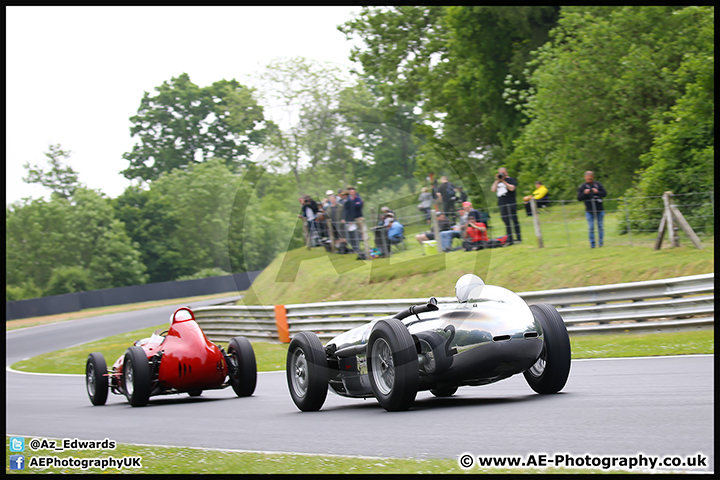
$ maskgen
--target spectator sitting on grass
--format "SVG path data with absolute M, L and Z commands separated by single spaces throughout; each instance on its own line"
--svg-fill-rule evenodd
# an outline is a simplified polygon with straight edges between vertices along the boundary
M 463 208 L 458 211 L 458 214 L 461 215 L 461 219 L 458 225 L 454 226 L 452 230 L 446 231 L 440 233 L 441 241 L 441 246 L 444 252 L 447 252 L 459 249 L 460 247 L 453 249 L 451 247 L 453 238 L 465 238 L 465 231 L 470 220 L 477 223 L 481 222 L 481 216 L 480 212 L 472 208 L 471 202 L 467 201 L 462 204 Z
M 451 224 L 447 217 L 444 213 L 440 213 L 437 218 L 438 222 L 438 229 L 440 232 L 450 230 L 451 228 Z M 434 240 L 435 236 L 433 231 L 427 231 L 416 235 L 416 239 L 421 245 L 425 241 Z
M 388 222 L 388 231 L 387 233 L 390 244 L 397 244 L 403 241 L 404 235 L 404 226 L 400 222 L 396 221 L 393 214 L 389 213 L 387 216 Z

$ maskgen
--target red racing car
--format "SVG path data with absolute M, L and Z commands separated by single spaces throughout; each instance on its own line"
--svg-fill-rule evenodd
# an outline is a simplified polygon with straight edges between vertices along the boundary
M 137 341 L 114 364 L 112 370 L 108 371 L 105 359 L 101 353 L 90 353 L 86 365 L 86 386 L 89 397 L 93 405 L 105 405 L 109 389 L 115 394 L 124 394 L 133 407 L 147 405 L 150 396 L 183 393 L 187 393 L 192 397 L 200 395 L 203 390 L 220 389 L 231 386 L 239 397 L 252 395 L 256 387 L 257 371 L 253 348 L 247 338 L 240 336 L 231 339 L 227 352 L 210 341 L 196 322 L 193 312 L 186 306 L 175 311 L 171 318 L 169 330 L 161 333 L 155 331 L 151 337 Z

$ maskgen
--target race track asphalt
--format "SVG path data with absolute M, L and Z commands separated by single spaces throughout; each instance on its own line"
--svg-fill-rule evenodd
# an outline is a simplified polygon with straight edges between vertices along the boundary
M 118 442 L 258 451 L 419 458 L 458 458 L 464 452 L 480 455 L 524 455 L 531 453 L 591 455 L 692 455 L 701 453 L 709 457 L 708 472 L 714 470 L 714 355 L 619 359 L 573 360 L 569 381 L 561 394 L 544 396 L 533 393 L 521 374 L 488 386 L 460 388 L 454 398 L 438 399 L 422 391 L 410 411 L 389 414 L 373 399 L 347 399 L 330 393 L 320 412 L 301 413 L 294 405 L 288 393 L 284 372 L 260 373 L 254 396 L 237 399 L 231 389 L 207 391 L 197 398 L 180 395 L 152 397 L 149 406 L 133 409 L 123 397 L 111 394 L 105 407 L 92 407 L 86 394 L 83 376 L 30 375 L 6 371 L 6 433 L 28 437 L 100 439 L 109 438 Z M 160 324 L 169 317 L 175 307 L 160 308 L 6 332 L 7 366 L 20 359 L 124 331 Z

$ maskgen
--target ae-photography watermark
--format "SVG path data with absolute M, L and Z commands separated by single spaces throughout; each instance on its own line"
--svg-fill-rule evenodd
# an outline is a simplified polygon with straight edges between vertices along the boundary
M 77 451 L 94 450 L 115 450 L 116 446 L 116 442 L 107 438 L 100 440 L 82 440 L 75 438 L 65 438 L 57 440 L 41 438 L 33 438 L 27 443 L 30 450 L 35 451 L 52 450 L 50 451 L 63 452 L 69 450 Z M 20 437 L 11 437 L 15 439 Z
M 684 469 L 697 469 L 708 468 L 708 457 L 700 453 L 684 456 L 658 456 L 641 454 L 620 456 L 616 455 L 593 455 L 589 454 L 575 455 L 566 453 L 558 454 L 530 454 L 526 456 L 514 455 L 475 455 L 468 453 L 463 453 L 458 460 L 460 467 L 464 469 L 479 468 L 580 468 L 610 470 L 635 470 Z
M 138 456 L 77 458 L 73 456 L 63 457 L 52 455 L 37 455 L 27 454 L 26 450 L 33 452 L 42 452 L 47 451 L 54 452 L 116 450 L 117 442 L 106 438 L 101 440 L 82 440 L 75 438 L 64 438 L 59 440 L 42 438 L 33 438 L 28 441 L 23 437 L 14 436 L 9 438 L 8 449 L 12 452 L 21 452 L 9 456 L 9 469 L 14 470 L 59 468 L 80 470 L 97 469 L 104 470 L 113 469 L 117 470 L 142 468 L 142 457 Z

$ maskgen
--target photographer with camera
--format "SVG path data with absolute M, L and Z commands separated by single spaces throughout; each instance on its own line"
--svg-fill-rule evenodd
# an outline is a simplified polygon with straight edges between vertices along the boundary
M 589 239 L 591 248 L 595 248 L 594 222 L 597 221 L 598 233 L 599 247 L 603 246 L 604 227 L 603 229 L 604 210 L 602 198 L 607 195 L 605 188 L 600 182 L 595 181 L 593 171 L 587 171 L 584 175 L 584 182 L 578 189 L 577 201 L 584 201 L 586 209 L 586 217 L 589 227 Z
M 501 166 L 491 187 L 491 191 L 496 192 L 501 217 L 506 226 L 506 230 L 508 238 L 506 245 L 508 246 L 517 243 L 521 243 L 521 236 L 520 227 L 516 212 L 516 196 L 515 191 L 517 187 L 517 181 L 512 177 L 508 176 L 507 169 Z M 513 226 L 517 236 L 513 237 Z
M 453 184 L 449 182 L 447 176 L 442 176 L 440 180 L 440 184 L 438 188 L 437 196 L 442 204 L 442 212 L 446 214 L 449 218 L 455 219 L 455 203 L 457 199 L 455 192 L 455 188 Z

